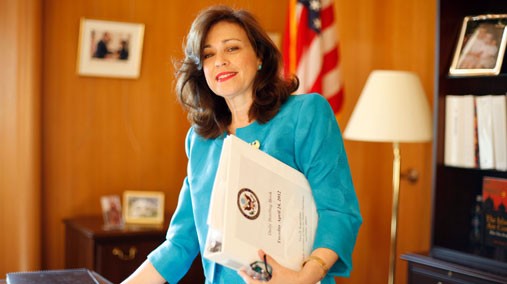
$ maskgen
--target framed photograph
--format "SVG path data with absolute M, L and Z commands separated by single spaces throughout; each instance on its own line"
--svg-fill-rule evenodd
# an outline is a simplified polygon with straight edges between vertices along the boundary
M 124 215 L 125 223 L 130 224 L 161 224 L 164 220 L 164 192 L 146 191 L 124 191 Z
M 117 22 L 82 18 L 80 24 L 80 29 L 78 50 L 77 71 L 79 75 L 86 76 L 112 77 L 127 78 L 138 78 L 140 74 L 140 70 L 144 31 L 144 24 Z
M 103 215 L 104 223 L 104 228 L 121 228 L 124 224 L 122 214 L 122 210 L 121 203 L 119 195 L 107 195 L 101 197 L 100 201 Z
M 464 18 L 458 42 L 449 72 L 450 75 L 461 76 L 494 75 L 499 75 L 504 56 L 507 40 L 507 32 L 506 28 L 507 20 L 507 14 L 500 14 L 496 15 L 490 15 L 468 16 Z

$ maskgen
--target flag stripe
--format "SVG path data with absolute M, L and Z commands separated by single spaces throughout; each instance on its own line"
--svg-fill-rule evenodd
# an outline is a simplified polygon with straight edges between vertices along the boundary
M 335 113 L 340 111 L 343 104 L 344 96 L 344 88 L 341 88 L 337 93 L 327 98 L 327 99 Z
M 329 28 L 327 27 L 332 27 L 334 24 L 334 6 L 333 8 L 332 4 L 321 10 L 321 15 L 322 29 Z
M 333 94 L 337 94 L 342 87 L 342 83 L 340 81 L 336 81 L 336 78 L 340 78 L 341 76 L 340 70 L 339 68 L 335 68 L 323 76 L 322 84 L 323 86 L 323 95 L 328 98 L 329 97 L 335 95 Z
M 321 49 L 320 51 L 321 44 L 320 46 L 321 38 L 316 38 L 309 47 L 308 47 L 304 56 L 298 63 L 297 74 L 300 78 L 301 82 L 303 82 L 302 87 L 314 89 L 310 86 L 312 86 L 316 80 L 320 77 L 321 73 L 322 64 Z
M 323 63 L 321 71 L 321 75 L 323 75 L 331 71 L 336 68 L 337 68 L 338 62 L 337 53 L 337 49 L 335 48 L 328 52 L 323 56 Z
M 323 40 L 323 46 L 322 48 L 323 52 L 328 52 L 332 49 L 334 49 L 337 47 L 336 34 L 336 28 L 335 30 L 333 26 L 331 26 L 327 28 L 322 30 L 321 35 L 321 36 Z

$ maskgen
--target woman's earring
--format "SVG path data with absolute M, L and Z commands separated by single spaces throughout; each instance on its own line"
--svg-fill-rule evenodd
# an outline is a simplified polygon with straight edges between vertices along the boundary
M 262 64 L 259 64 L 258 67 L 258 71 L 262 69 Z

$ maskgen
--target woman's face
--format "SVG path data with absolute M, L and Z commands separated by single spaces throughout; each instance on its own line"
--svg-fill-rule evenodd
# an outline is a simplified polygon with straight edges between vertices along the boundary
M 206 37 L 202 56 L 203 60 L 203 69 L 207 83 L 211 90 L 216 94 L 223 97 L 228 101 L 235 98 L 251 99 L 253 92 L 253 83 L 261 60 L 257 56 L 243 28 L 236 24 L 224 21 L 215 24 L 209 31 Z

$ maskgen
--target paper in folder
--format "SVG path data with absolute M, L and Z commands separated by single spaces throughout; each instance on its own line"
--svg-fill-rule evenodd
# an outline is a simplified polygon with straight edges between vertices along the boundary
M 311 253 L 314 240 L 318 217 L 311 189 L 307 180 L 303 174 L 233 135 L 229 135 L 225 139 L 211 197 L 208 221 L 209 228 L 204 255 L 205 258 L 236 270 L 246 267 L 255 261 L 259 260 L 258 250 L 262 249 L 284 266 L 299 271 L 303 262 Z

